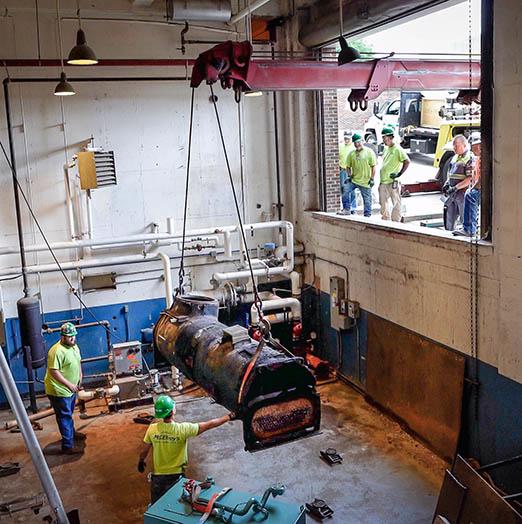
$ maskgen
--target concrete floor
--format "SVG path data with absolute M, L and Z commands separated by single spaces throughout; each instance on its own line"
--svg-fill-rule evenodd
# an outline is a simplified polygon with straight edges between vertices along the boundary
M 435 506 L 445 464 L 404 432 L 392 421 L 364 401 L 362 396 L 339 382 L 319 387 L 323 405 L 322 432 L 316 436 L 253 454 L 243 451 L 241 422 L 235 421 L 194 439 L 190 446 L 190 463 L 186 474 L 199 480 L 212 475 L 218 484 L 260 495 L 272 483 L 283 482 L 288 490 L 282 499 L 302 504 L 316 497 L 325 499 L 335 512 L 333 518 L 327 521 L 333 524 L 429 523 Z M 140 524 L 149 496 L 147 478 L 136 471 L 137 453 L 146 426 L 133 423 L 132 418 L 145 409 L 136 407 L 134 411 L 77 421 L 77 428 L 88 434 L 85 455 L 78 457 L 46 456 L 67 509 L 79 508 L 82 524 Z M 0 478 L 0 502 L 37 493 L 41 489 L 23 443 L 21 435 L 0 431 L 1 462 L 16 461 L 23 463 L 22 471 L 15 476 Z M 178 420 L 198 421 L 221 415 L 225 410 L 206 398 L 186 402 L 188 395 L 178 405 Z M 44 419 L 44 430 L 36 433 L 42 445 L 51 450 L 58 438 L 54 418 Z M 332 467 L 319 460 L 319 451 L 332 446 L 345 456 L 343 464 Z M 23 511 L 10 522 L 25 523 L 42 522 L 42 518 Z M 4 420 L 11 416 L 7 411 L 0 414 Z M 100 407 L 88 410 L 92 414 L 98 414 Z

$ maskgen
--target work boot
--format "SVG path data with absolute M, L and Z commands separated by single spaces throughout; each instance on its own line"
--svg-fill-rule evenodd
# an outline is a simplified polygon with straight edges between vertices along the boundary
M 75 431 L 74 436 L 74 440 L 79 441 L 83 441 L 87 439 L 87 435 L 86 434 L 81 432 Z
M 82 454 L 84 453 L 84 449 L 80 447 L 74 446 L 70 448 L 62 448 L 61 453 L 61 454 L 68 455 L 77 455 Z

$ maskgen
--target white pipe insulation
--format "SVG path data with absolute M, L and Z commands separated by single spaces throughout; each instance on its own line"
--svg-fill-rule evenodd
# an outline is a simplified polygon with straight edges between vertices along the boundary
M 165 291 L 166 304 L 167 310 L 172 305 L 173 301 L 173 288 L 171 271 L 171 267 L 170 258 L 167 254 L 163 253 L 158 253 L 157 257 L 161 259 L 163 266 L 164 277 Z
M 274 275 L 289 274 L 294 270 L 294 240 L 293 227 L 292 223 L 285 221 L 278 221 L 276 222 L 268 222 L 260 224 L 277 224 L 285 230 L 285 248 L 286 259 L 282 266 L 276 267 L 267 267 L 259 269 L 253 269 L 253 273 L 254 277 L 259 276 L 265 276 L 269 277 Z M 218 272 L 214 273 L 212 279 L 217 283 L 230 280 L 241 279 L 247 279 L 251 277 L 251 273 L 249 269 L 226 272 Z M 246 233 L 249 226 L 244 227 Z
M 290 313 L 286 314 L 273 316 L 272 322 L 275 318 L 279 322 L 283 321 L 287 318 L 294 320 L 301 320 L 301 304 L 299 300 L 293 297 L 285 298 L 281 298 L 274 294 L 273 297 L 267 300 L 263 300 L 261 304 L 261 309 L 263 313 L 271 311 L 275 311 L 285 309 L 290 309 Z M 256 305 L 253 304 L 250 312 L 252 325 L 257 325 L 259 322 L 259 316 Z

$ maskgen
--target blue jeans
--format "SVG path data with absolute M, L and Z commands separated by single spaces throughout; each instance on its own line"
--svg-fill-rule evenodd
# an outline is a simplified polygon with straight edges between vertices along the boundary
M 356 205 L 356 195 L 353 191 L 345 196 L 347 179 L 347 174 L 345 169 L 340 169 L 340 176 L 341 190 L 343 209 L 345 210 L 349 210 L 353 213 L 355 213 Z
M 371 217 L 372 205 L 372 192 L 371 188 L 362 187 L 350 181 L 346 181 L 344 188 L 342 199 L 343 203 L 343 208 L 348 209 L 350 203 L 351 206 L 352 198 L 355 202 L 355 190 L 358 189 L 361 193 L 363 201 L 364 209 L 364 217 Z M 355 206 L 351 208 L 351 209 L 355 209 Z
M 52 407 L 55 413 L 56 419 L 60 433 L 62 437 L 62 449 L 72 448 L 74 441 L 74 431 L 73 413 L 76 399 L 76 395 L 72 395 L 71 397 L 60 397 L 48 395 Z
M 475 235 L 477 231 L 477 227 L 478 211 L 481 195 L 480 189 L 470 188 L 466 190 L 464 198 L 463 225 L 464 231 L 472 235 Z

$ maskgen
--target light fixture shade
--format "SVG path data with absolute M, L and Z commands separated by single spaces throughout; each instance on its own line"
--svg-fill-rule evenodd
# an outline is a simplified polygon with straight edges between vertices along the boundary
M 93 65 L 98 63 L 98 60 L 94 52 L 86 43 L 86 39 L 84 31 L 80 28 L 77 33 L 77 37 L 76 44 L 71 50 L 68 57 L 67 63 L 73 65 Z
M 54 95 L 59 96 L 71 96 L 76 94 L 71 84 L 67 80 L 65 72 L 61 72 L 60 81 L 55 88 Z
M 353 47 L 349 46 L 345 38 L 341 36 L 339 38 L 339 42 L 341 49 L 338 55 L 338 66 L 343 65 L 354 61 L 360 58 L 359 52 Z

